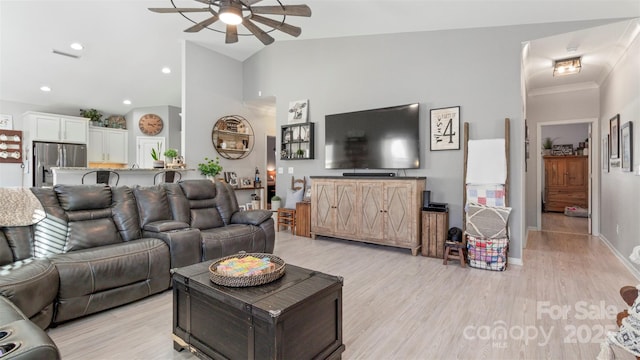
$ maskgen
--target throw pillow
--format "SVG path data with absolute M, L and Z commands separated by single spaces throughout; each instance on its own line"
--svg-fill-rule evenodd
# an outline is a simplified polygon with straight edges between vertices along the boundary
M 298 202 L 301 202 L 304 194 L 304 189 L 295 190 L 291 189 L 290 188 L 287 192 L 285 206 L 283 207 L 291 209 L 295 209 Z
M 467 206 L 466 232 L 472 236 L 490 238 L 504 238 L 508 237 L 507 226 L 508 218 L 512 209 L 508 207 L 500 207 L 486 206 L 475 203 L 469 203 Z

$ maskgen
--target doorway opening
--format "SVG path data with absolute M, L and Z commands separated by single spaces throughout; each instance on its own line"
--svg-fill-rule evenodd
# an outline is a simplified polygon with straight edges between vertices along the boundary
M 599 204 L 597 193 L 593 190 L 598 188 L 597 183 L 597 177 L 593 174 L 598 168 L 596 160 L 599 149 L 599 143 L 592 140 L 597 139 L 598 119 L 579 119 L 571 120 L 539 123 L 537 129 L 537 148 L 542 148 L 542 144 L 546 138 L 550 138 L 556 145 L 560 145 L 565 150 L 565 156 L 560 155 L 558 151 L 561 147 L 556 146 L 556 153 L 549 156 L 538 156 L 536 186 L 540 199 L 537 204 L 537 230 L 568 232 L 597 235 L 598 229 L 593 227 L 599 223 Z M 571 155 L 567 154 L 569 146 L 573 148 Z M 586 192 L 580 189 L 584 184 Z

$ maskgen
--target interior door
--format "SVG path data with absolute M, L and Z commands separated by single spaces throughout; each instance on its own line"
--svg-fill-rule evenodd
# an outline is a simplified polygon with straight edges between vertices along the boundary
M 164 159 L 164 156 L 162 155 L 166 149 L 165 144 L 165 137 L 152 137 L 138 136 L 136 139 L 136 162 L 139 168 L 153 168 L 153 161 L 151 154 L 152 149 L 160 150 L 161 155 L 160 159 Z

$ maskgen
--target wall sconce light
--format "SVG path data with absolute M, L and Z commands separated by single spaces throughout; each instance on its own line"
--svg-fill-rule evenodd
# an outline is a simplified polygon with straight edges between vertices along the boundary
M 553 76 L 561 76 L 580 73 L 581 67 L 581 57 L 575 57 L 567 59 L 560 60 L 556 60 L 554 63 Z

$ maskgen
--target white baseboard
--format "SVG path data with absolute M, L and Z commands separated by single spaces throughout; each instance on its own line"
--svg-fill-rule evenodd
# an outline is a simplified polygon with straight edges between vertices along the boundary
M 510 265 L 514 265 L 523 266 L 523 263 L 522 258 L 518 258 L 510 257 L 508 258 L 508 262 Z
M 640 272 L 630 261 L 628 257 L 622 254 L 610 243 L 608 239 L 601 234 L 600 234 L 599 238 L 612 252 L 627 268 L 636 279 L 640 281 Z

